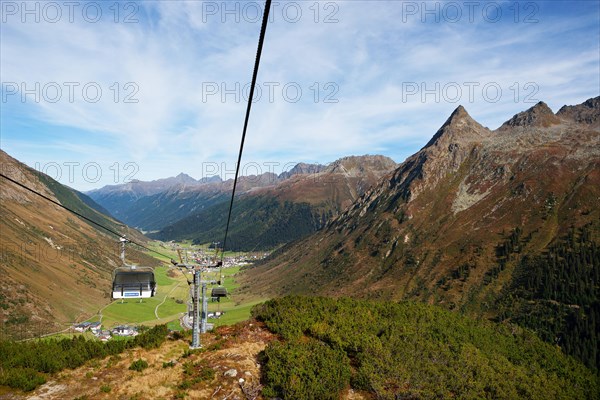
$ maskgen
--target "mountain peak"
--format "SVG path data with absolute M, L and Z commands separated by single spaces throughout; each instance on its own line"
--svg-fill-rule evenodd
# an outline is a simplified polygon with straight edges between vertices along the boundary
M 514 115 L 511 119 L 505 122 L 499 129 L 508 129 L 512 127 L 547 127 L 560 123 L 560 119 L 554 114 L 547 104 L 541 101 L 527 110 Z
M 600 119 L 600 96 L 586 100 L 586 101 L 581 104 L 573 106 L 569 106 L 565 105 L 555 114 L 562 119 L 566 119 L 580 123 L 591 124 L 597 124 Z
M 188 175 L 182 172 L 175 177 L 175 180 L 186 183 L 195 183 L 196 181 L 195 179 Z
M 463 106 L 459 105 L 453 112 L 432 138 L 423 148 L 427 148 L 433 146 L 441 141 L 449 142 L 471 141 L 480 139 L 486 129 L 471 117 Z
M 454 119 L 457 118 L 461 119 L 467 117 L 471 118 L 467 111 L 466 110 L 462 105 L 459 105 L 453 112 L 450 117 L 450 119 Z
M 397 163 L 388 157 L 380 155 L 363 155 L 361 156 L 349 156 L 341 158 L 328 165 L 325 171 L 331 173 L 340 173 L 358 176 L 368 172 L 369 171 L 388 171 L 394 169 Z

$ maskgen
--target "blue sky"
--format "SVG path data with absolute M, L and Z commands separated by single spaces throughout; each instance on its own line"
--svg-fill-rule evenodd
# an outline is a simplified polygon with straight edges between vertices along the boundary
M 345 155 L 384 154 L 400 162 L 423 146 L 460 103 L 478 121 L 493 130 L 513 115 L 543 100 L 556 112 L 563 104 L 576 104 L 600 94 L 599 1 L 312 1 L 274 1 L 258 79 L 261 96 L 253 105 L 243 162 L 245 173 L 274 171 L 278 173 L 297 162 L 330 162 Z M 0 43 L 1 113 L 1 148 L 14 157 L 81 191 L 135 179 L 150 180 L 186 173 L 196 178 L 217 172 L 226 178 L 232 178 L 243 124 L 246 91 L 251 78 L 263 3 L 247 1 L 171 1 L 129 2 L 73 2 L 3 1 Z

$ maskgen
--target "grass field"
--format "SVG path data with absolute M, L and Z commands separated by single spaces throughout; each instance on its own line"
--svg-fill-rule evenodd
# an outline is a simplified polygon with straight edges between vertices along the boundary
M 165 323 L 172 329 L 180 330 L 179 317 L 186 312 L 190 288 L 187 280 L 193 281 L 193 275 L 187 270 L 184 275 L 180 270 L 164 267 L 154 269 L 157 286 L 156 297 L 145 299 L 131 299 L 117 300 L 108 305 L 100 311 L 103 326 L 108 328 L 123 324 L 142 325 L 153 325 Z M 229 296 L 218 302 L 208 302 L 208 312 L 221 311 L 225 313 L 220 319 L 211 319 L 208 321 L 218 326 L 232 324 L 249 319 L 251 307 L 267 299 L 255 299 L 240 303 L 236 298 L 235 291 L 238 285 L 235 279 L 236 274 L 239 273 L 240 267 L 230 267 L 222 270 L 223 278 L 223 285 L 227 288 Z M 155 249 L 168 255 L 173 254 L 173 259 L 177 258 L 177 253 L 157 242 L 151 242 L 148 247 Z M 219 281 L 219 270 L 212 270 L 201 275 L 204 281 Z M 100 320 L 100 315 L 95 315 L 87 321 L 94 322 Z M 211 291 L 217 285 L 208 285 L 208 296 Z M 157 255 L 160 260 L 166 258 Z
M 170 258 L 165 257 L 156 253 L 150 253 L 151 256 L 162 261 L 169 262 L 170 264 L 171 259 L 177 261 L 179 260 L 177 252 L 173 250 L 171 250 L 169 246 L 165 245 L 160 242 L 156 241 L 151 241 L 146 244 L 146 247 L 163 254 L 170 256 Z
M 265 301 L 267 299 L 260 299 L 262 300 L 257 300 L 238 305 L 233 304 L 227 307 L 222 307 L 222 311 L 225 311 L 225 314 L 220 318 L 216 320 L 211 320 L 216 326 L 229 325 L 246 320 L 250 317 L 250 312 L 253 306 L 260 303 Z
M 105 327 L 110 327 L 121 324 L 143 324 L 153 325 L 158 322 L 165 323 L 178 318 L 182 312 L 186 312 L 186 304 L 179 304 L 175 300 L 181 300 L 185 303 L 189 292 L 187 281 L 181 272 L 163 267 L 159 267 L 154 270 L 157 287 L 156 295 L 152 298 L 142 299 L 131 299 L 117 300 L 108 305 L 101 311 L 102 317 L 102 322 Z M 95 316 L 89 320 L 94 321 L 99 320 L 99 316 Z M 173 271 L 174 277 L 168 276 L 169 271 Z
M 235 279 L 235 275 L 239 273 L 240 267 L 223 268 L 224 282 L 223 286 L 227 288 L 229 295 L 227 298 L 222 298 L 220 302 L 209 302 L 208 307 L 209 312 L 214 311 L 221 311 L 225 313 L 221 318 L 208 320 L 216 326 L 233 324 L 248 319 L 250 316 L 250 310 L 254 305 L 266 300 L 267 299 L 253 300 L 249 302 L 239 303 L 236 298 L 235 291 L 239 286 Z

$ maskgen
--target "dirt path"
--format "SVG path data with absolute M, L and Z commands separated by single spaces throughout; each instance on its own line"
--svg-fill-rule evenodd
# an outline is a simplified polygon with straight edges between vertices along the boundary
M 180 286 L 181 282 L 179 282 L 176 286 L 172 288 L 170 292 L 167 294 L 166 294 L 161 303 L 156 306 L 154 311 L 156 319 L 160 319 L 160 317 L 158 315 L 158 308 L 165 303 L 166 299 L 170 296 L 172 292 Z

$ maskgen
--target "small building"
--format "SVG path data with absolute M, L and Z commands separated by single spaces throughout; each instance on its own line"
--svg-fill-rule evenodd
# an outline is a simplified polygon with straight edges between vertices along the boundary
M 101 326 L 101 322 L 93 322 L 95 323 L 91 323 L 88 328 L 94 335 L 98 335 L 100 333 L 102 325 Z
M 112 338 L 111 334 L 109 333 L 106 334 L 102 333 L 98 336 L 98 339 L 102 341 L 102 342 L 106 342 Z
M 120 325 L 122 326 L 118 326 L 113 329 L 112 334 L 118 336 L 136 336 L 138 333 L 136 328 L 124 325 Z
M 73 327 L 75 331 L 80 332 L 84 332 L 89 329 L 89 328 L 91 324 L 90 322 L 81 322 L 83 323 L 75 324 Z

